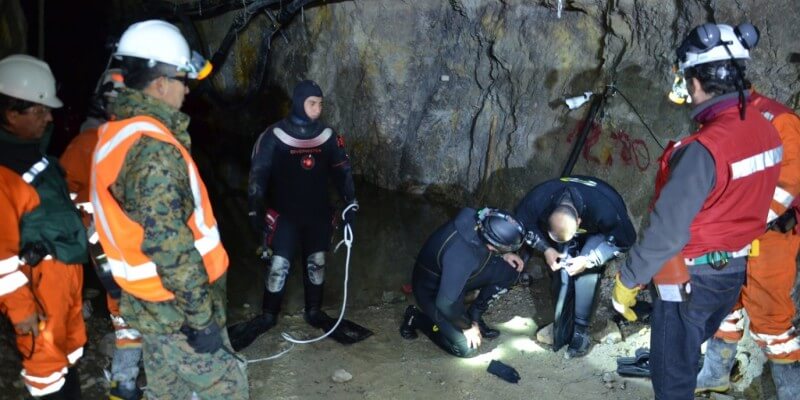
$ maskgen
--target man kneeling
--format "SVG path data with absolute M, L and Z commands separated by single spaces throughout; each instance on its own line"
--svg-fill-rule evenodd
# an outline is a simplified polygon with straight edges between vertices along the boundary
M 521 247 L 524 237 L 523 226 L 507 213 L 496 209 L 486 208 L 477 211 L 471 208 L 463 208 L 456 217 L 439 228 L 428 238 L 417 258 L 412 277 L 413 293 L 419 307 L 408 306 L 400 330 L 401 336 L 407 339 L 417 338 L 416 330 L 420 330 L 442 349 L 455 356 L 468 358 L 475 356 L 483 338 L 494 339 L 501 333 L 487 326 L 481 318 L 491 301 L 507 291 L 510 285 L 514 283 L 523 267 L 523 262 L 515 252 Z M 464 304 L 464 293 L 477 289 L 481 291 L 467 310 Z

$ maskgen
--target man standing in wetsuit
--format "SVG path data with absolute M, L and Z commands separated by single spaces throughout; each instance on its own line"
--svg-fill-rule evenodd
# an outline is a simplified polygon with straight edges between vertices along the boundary
M 337 321 L 321 311 L 326 259 L 333 231 L 332 223 L 333 209 L 329 202 L 328 183 L 332 180 L 343 201 L 349 205 L 344 222 L 352 225 L 357 208 L 352 171 L 343 138 L 319 120 L 322 110 L 323 93 L 315 81 L 305 80 L 296 85 L 293 92 L 291 115 L 262 132 L 253 149 L 249 188 L 249 217 L 254 230 L 263 236 L 263 245 L 272 251 L 268 269 L 261 315 L 246 323 L 230 327 L 232 343 L 237 350 L 245 347 L 276 324 L 292 259 L 300 250 L 304 264 L 305 309 L 304 318 L 311 325 L 328 331 Z M 347 345 L 367 338 L 371 332 L 347 320 L 342 320 L 339 326 L 329 337 Z
M 486 325 L 482 317 L 493 299 L 506 292 L 515 281 L 523 267 L 523 262 L 514 252 L 520 248 L 525 237 L 522 225 L 507 213 L 496 209 L 486 208 L 477 211 L 471 208 L 463 208 L 456 217 L 439 228 L 428 238 L 417 258 L 412 277 L 413 294 L 420 308 L 410 305 L 406 310 L 399 334 L 406 339 L 417 338 L 416 330 L 420 330 L 442 349 L 455 356 L 466 358 L 475 356 L 483 338 L 492 339 L 498 337 L 501 332 Z M 465 310 L 464 299 L 465 293 L 480 288 L 479 294 L 469 308 Z
M 628 216 L 626 206 L 620 194 L 606 182 L 593 177 L 574 176 L 549 180 L 537 185 L 521 200 L 516 210 L 516 216 L 522 224 L 538 238 L 533 244 L 533 248 L 543 253 L 547 264 L 553 272 L 553 290 L 556 306 L 553 348 L 555 352 L 568 343 L 567 357 L 584 357 L 588 352 L 591 344 L 588 332 L 594 301 L 594 297 L 602 275 L 603 265 L 634 244 L 636 237 L 636 232 Z

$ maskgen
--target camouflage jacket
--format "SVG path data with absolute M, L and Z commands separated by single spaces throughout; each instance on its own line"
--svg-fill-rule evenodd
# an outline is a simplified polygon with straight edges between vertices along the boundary
M 120 312 L 130 325 L 147 334 L 177 333 L 183 324 L 198 330 L 214 321 L 220 326 L 225 326 L 225 276 L 210 285 L 200 254 L 195 248 L 193 235 L 187 223 L 193 211 L 193 199 L 186 164 L 179 150 L 172 145 L 143 135 L 130 149 L 111 191 L 127 214 L 145 229 L 142 250 L 156 265 L 164 287 L 175 294 L 174 300 L 162 302 L 145 301 L 124 293 L 120 303 Z M 120 120 L 142 115 L 153 117 L 163 123 L 186 149 L 190 150 L 191 141 L 187 129 L 190 117 L 139 91 L 124 88 L 111 107 L 111 112 Z

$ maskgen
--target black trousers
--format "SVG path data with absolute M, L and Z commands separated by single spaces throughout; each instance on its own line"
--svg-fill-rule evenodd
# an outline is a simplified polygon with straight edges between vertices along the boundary
M 478 350 L 470 348 L 462 331 L 445 318 L 436 307 L 436 299 L 440 282 L 437 274 L 417 265 L 414 269 L 412 280 L 413 293 L 418 305 L 422 312 L 414 322 L 415 328 L 421 331 L 443 350 L 458 357 L 469 358 L 478 355 Z M 474 311 L 481 313 L 486 310 L 493 299 L 506 291 L 519 278 L 519 273 L 501 258 L 493 257 L 491 262 L 487 263 L 483 269 L 469 278 L 464 288 L 464 292 L 480 289 L 479 295 L 470 307 L 470 314 Z

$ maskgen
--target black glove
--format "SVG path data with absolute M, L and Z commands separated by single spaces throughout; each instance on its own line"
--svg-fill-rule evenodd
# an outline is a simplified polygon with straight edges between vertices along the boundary
M 180 331 L 185 335 L 190 346 L 199 354 L 207 353 L 212 354 L 218 351 L 223 345 L 220 327 L 214 321 L 204 329 L 198 330 L 193 329 L 187 326 L 183 326 Z
M 487 372 L 497 376 L 506 381 L 510 383 L 516 383 L 520 380 L 520 376 L 514 368 L 496 360 L 492 360 L 487 368 Z
M 28 243 L 22 248 L 19 256 L 23 259 L 24 263 L 32 267 L 37 266 L 49 253 L 47 247 L 41 242 L 35 242 L 33 243 Z

